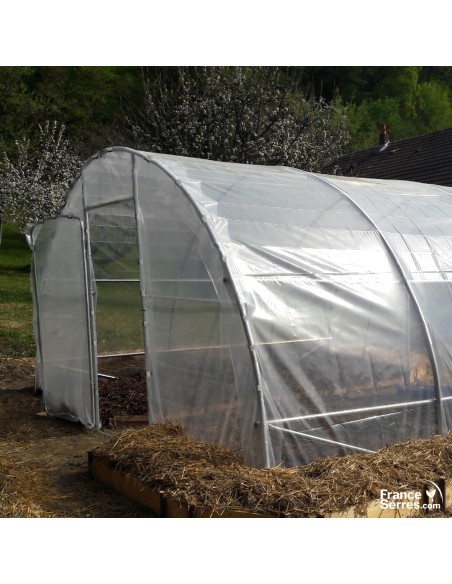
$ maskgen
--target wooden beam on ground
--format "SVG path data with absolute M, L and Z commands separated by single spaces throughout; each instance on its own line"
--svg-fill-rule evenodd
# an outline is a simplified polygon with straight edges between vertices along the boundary
M 156 516 L 174 518 L 201 518 L 238 517 L 242 518 L 259 517 L 264 517 L 261 515 L 243 512 L 231 509 L 222 515 L 214 511 L 202 511 L 179 503 L 164 493 L 143 485 L 140 481 L 132 477 L 127 476 L 110 466 L 104 461 L 95 456 L 91 451 L 88 455 L 90 475 L 101 483 L 116 490 L 137 505 L 150 509 Z

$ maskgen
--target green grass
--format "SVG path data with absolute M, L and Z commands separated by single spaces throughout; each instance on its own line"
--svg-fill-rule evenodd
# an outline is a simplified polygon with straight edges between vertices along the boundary
M 35 355 L 35 344 L 32 326 L 32 300 L 30 288 L 30 274 L 31 252 L 24 237 L 15 226 L 5 225 L 3 232 L 2 242 L 0 246 L 0 357 L 30 357 Z M 100 353 L 108 352 L 135 351 L 143 348 L 141 313 L 141 299 L 138 283 L 105 284 L 98 283 L 97 317 L 98 348 Z M 219 343 L 219 336 L 218 306 L 179 301 L 177 314 L 172 314 L 173 302 L 162 300 L 156 305 L 156 324 L 160 348 L 184 346 L 208 346 Z
M 142 351 L 144 346 L 143 337 L 143 332 L 140 289 L 138 283 L 110 283 L 97 283 L 98 294 L 97 301 L 96 321 L 98 350 L 99 354 L 106 353 Z
M 3 230 L 2 242 L 0 246 L 0 357 L 22 357 L 35 356 L 35 345 L 32 327 L 32 300 L 30 288 L 30 277 L 29 268 L 31 260 L 31 252 L 24 237 L 16 226 L 4 225 Z

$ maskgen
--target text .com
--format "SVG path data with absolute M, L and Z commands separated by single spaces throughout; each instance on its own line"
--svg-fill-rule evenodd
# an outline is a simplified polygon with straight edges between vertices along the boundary
M 422 492 L 416 491 L 403 492 L 391 491 L 384 489 L 380 489 L 380 505 L 382 509 L 388 509 L 399 510 L 403 509 L 426 510 L 441 510 L 441 504 L 437 502 L 431 502 L 437 490 L 427 491 L 427 495 L 430 501 L 428 502 L 423 501 L 423 497 Z

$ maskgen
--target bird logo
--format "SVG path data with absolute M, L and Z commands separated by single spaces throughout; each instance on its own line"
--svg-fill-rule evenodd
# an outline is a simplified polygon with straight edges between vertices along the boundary
M 426 493 L 427 497 L 432 500 L 435 496 L 437 491 L 438 491 L 441 498 L 441 501 L 443 504 L 444 500 L 443 493 L 438 485 L 432 481 L 428 480 L 426 480 L 426 482 L 431 484 L 435 488 L 426 489 Z

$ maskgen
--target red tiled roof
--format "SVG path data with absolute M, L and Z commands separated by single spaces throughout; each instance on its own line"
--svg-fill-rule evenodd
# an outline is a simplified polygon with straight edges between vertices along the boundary
M 408 180 L 446 186 L 452 186 L 452 128 L 420 136 L 389 143 L 383 150 L 381 145 L 361 151 L 350 153 L 337 159 L 322 169 L 322 173 L 371 178 Z

